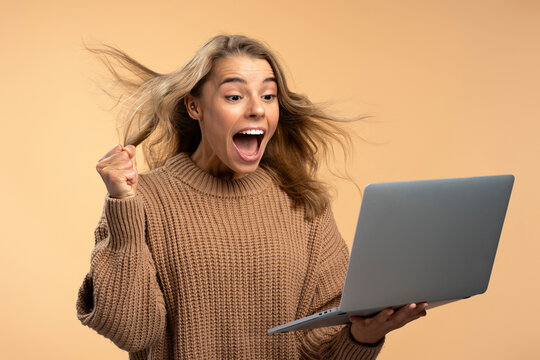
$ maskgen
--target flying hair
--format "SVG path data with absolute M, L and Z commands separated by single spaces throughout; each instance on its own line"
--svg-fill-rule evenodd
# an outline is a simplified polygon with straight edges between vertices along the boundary
M 208 78 L 217 59 L 239 56 L 247 56 L 267 60 L 273 71 L 278 85 L 279 119 L 276 131 L 267 146 L 260 164 L 290 197 L 295 205 L 304 207 L 306 219 L 312 219 L 323 211 L 330 203 L 329 187 L 317 178 L 318 169 L 333 151 L 333 144 L 340 146 L 347 157 L 352 147 L 351 137 L 339 123 L 363 119 L 367 116 L 346 118 L 327 113 L 328 103 L 318 104 L 312 103 L 307 96 L 293 92 L 289 89 L 281 66 L 275 54 L 263 42 L 241 35 L 217 35 L 208 40 L 189 61 L 175 71 L 163 74 L 152 71 L 116 47 L 105 45 L 86 49 L 98 56 L 110 72 L 116 85 L 122 89 L 121 96 L 112 95 L 123 107 L 123 145 L 141 146 L 146 163 L 150 170 L 161 166 L 171 157 L 181 152 L 194 153 L 202 139 L 198 122 L 189 117 L 184 101 L 185 95 L 200 96 L 203 85 Z

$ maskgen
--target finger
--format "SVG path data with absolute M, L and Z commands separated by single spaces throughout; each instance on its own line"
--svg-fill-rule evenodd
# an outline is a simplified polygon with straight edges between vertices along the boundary
M 136 179 L 138 175 L 136 171 L 131 171 L 126 174 L 127 184 L 131 186 L 132 186 L 136 183 Z
M 421 303 L 413 304 L 409 304 L 405 309 L 403 317 L 396 318 L 396 324 L 395 324 L 398 328 L 402 326 L 427 314 L 426 312 L 427 302 L 423 302 Z
M 367 318 L 366 318 L 359 316 L 350 316 L 349 319 L 350 322 L 353 323 L 360 323 L 364 325 L 365 325 Z
M 129 171 L 119 172 L 118 175 L 122 177 L 126 182 L 126 184 L 131 186 L 132 185 L 135 183 L 135 178 L 136 180 L 137 175 L 136 171 L 130 170 Z
M 114 159 L 116 155 L 117 156 L 122 154 L 122 146 L 118 144 L 115 145 L 115 146 L 99 159 L 96 165 L 96 169 L 99 173 L 107 166 L 111 164 L 112 159 Z
M 118 153 L 116 153 L 107 158 L 104 159 L 98 162 L 96 166 L 97 171 L 101 174 L 107 167 L 121 170 L 134 169 L 134 161 L 131 160 L 128 153 L 125 151 L 121 151 Z
M 357 321 L 360 320 L 365 320 L 371 322 L 376 321 L 374 322 L 380 323 L 385 322 L 394 312 L 395 311 L 391 308 L 387 308 L 379 312 L 369 316 L 351 316 L 350 319 L 353 319 Z
M 127 151 L 129 156 L 131 160 L 133 165 L 133 169 L 136 170 L 136 147 L 133 145 L 128 145 L 124 148 L 126 152 Z
M 424 309 L 423 311 L 417 313 L 413 316 L 407 319 L 405 323 L 403 325 L 407 324 L 411 322 L 427 315 L 427 313 Z
M 416 303 L 416 307 L 413 310 L 409 315 L 410 318 L 418 318 L 416 317 L 421 315 L 419 314 L 425 313 L 425 310 L 427 306 L 427 303 L 423 302 L 421 303 Z
M 420 302 L 422 303 L 418 303 L 417 306 L 416 310 L 414 313 L 414 315 L 423 314 L 422 316 L 425 316 L 426 312 L 426 308 L 428 307 L 428 303 L 426 302 Z
M 385 309 L 380 311 L 376 316 L 371 319 L 373 323 L 378 325 L 386 323 L 391 317 L 394 313 L 395 311 L 391 308 L 387 308 Z
M 116 166 L 120 169 L 128 168 L 132 168 L 134 164 L 134 158 L 133 160 L 127 150 L 122 150 L 122 151 L 118 153 L 113 155 L 108 159 L 105 160 L 106 163 L 112 166 Z
M 411 303 L 409 304 L 404 306 L 399 309 L 389 320 L 390 321 L 395 325 L 393 326 L 399 327 L 403 326 L 408 320 L 408 319 L 413 317 L 415 313 L 417 308 L 417 304 L 415 303 Z
M 115 153 L 104 159 L 101 162 L 108 164 L 113 165 L 119 164 L 123 162 L 128 162 L 133 163 L 132 158 L 129 152 L 129 151 L 123 149 L 119 153 Z
M 124 189 L 125 192 L 131 189 L 132 185 L 134 185 L 134 181 L 136 176 L 137 176 L 135 172 L 131 171 L 126 171 L 112 170 L 108 175 L 111 181 L 118 187 Z
M 128 145 L 122 149 L 127 152 L 131 160 L 132 159 L 135 157 L 136 150 L 135 146 L 131 145 Z
M 117 144 L 115 146 L 99 159 L 98 162 L 103 160 L 106 158 L 107 158 L 116 153 L 118 153 L 122 151 L 122 149 L 121 145 Z

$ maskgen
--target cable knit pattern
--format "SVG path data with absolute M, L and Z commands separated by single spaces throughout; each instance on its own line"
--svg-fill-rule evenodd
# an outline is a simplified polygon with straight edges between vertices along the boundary
M 77 314 L 80 321 L 111 340 L 119 347 L 128 351 L 131 359 L 375 359 L 384 341 L 377 346 L 369 347 L 357 343 L 350 337 L 350 326 L 340 326 L 280 334 L 268 334 L 267 329 L 338 305 L 348 261 L 348 251 L 329 209 L 312 221 L 305 221 L 303 209 L 294 206 L 288 197 L 262 169 L 240 179 L 230 180 L 215 178 L 198 168 L 185 153 L 170 158 L 163 167 L 140 175 L 137 197 L 121 200 L 106 197 L 103 214 L 95 232 L 96 245 L 92 253 L 90 269 L 79 291 L 77 302 Z

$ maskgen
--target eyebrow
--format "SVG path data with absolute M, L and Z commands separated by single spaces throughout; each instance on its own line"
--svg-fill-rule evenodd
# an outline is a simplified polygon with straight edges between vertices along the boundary
M 246 80 L 239 77 L 229 77 L 231 78 L 226 78 L 217 86 L 219 87 L 224 84 L 226 83 L 233 82 L 239 82 L 245 84 L 247 83 Z M 275 77 L 269 77 L 265 79 L 264 78 L 263 82 L 273 82 L 277 84 Z

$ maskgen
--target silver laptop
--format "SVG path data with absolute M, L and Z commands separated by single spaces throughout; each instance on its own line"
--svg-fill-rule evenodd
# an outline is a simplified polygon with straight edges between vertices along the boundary
M 398 308 L 408 303 L 427 301 L 430 308 L 483 293 L 487 288 L 514 180 L 514 175 L 492 176 L 368 184 L 365 188 L 347 272 L 339 307 L 323 311 L 270 329 L 268 333 L 277 333 L 335 325 L 347 323 L 351 315 L 370 316 L 387 307 Z

